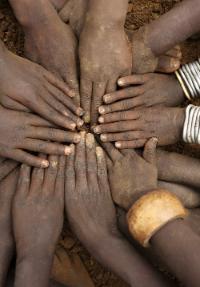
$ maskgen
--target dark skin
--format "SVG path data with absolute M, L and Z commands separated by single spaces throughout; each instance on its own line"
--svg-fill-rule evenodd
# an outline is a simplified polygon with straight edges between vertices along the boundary
M 161 150 L 157 150 L 157 159 L 158 173 L 159 179 L 166 181 L 174 182 L 175 183 L 188 185 L 194 188 L 195 188 L 199 189 L 200 185 L 200 181 L 199 174 L 200 163 L 199 159 L 197 159 L 187 156 L 176 153 L 172 153 L 165 151 Z M 164 166 L 163 162 L 165 162 Z
M 21 167 L 19 180 L 15 197 L 14 198 L 12 211 L 13 217 L 13 224 L 14 236 L 16 243 L 17 257 L 15 281 L 14 286 L 35 286 L 42 287 L 49 286 L 49 279 L 55 248 L 63 226 L 64 208 L 64 180 L 65 160 L 65 156 L 50 156 L 48 159 L 50 163 L 49 168 L 45 170 L 40 168 L 34 168 L 31 176 L 31 167 L 24 165 Z
M 76 235 L 92 255 L 104 265 L 108 267 L 120 276 L 131 286 L 150 286 L 154 287 L 159 286 L 168 286 L 150 266 L 132 247 L 120 234 L 117 227 L 115 207 L 114 206 L 109 188 L 106 164 L 106 159 L 103 150 L 98 146 L 95 153 L 95 141 L 92 134 L 85 135 L 83 131 L 81 141 L 67 159 L 65 194 L 65 206 L 70 224 Z M 99 248 L 99 242 L 101 242 L 101 248 Z
M 165 107 L 161 106 L 156 106 L 154 107 L 137 109 L 120 112 L 114 112 L 110 114 L 103 116 L 104 124 L 99 125 L 94 128 L 94 132 L 101 135 L 101 140 L 104 142 L 115 142 L 115 146 L 120 149 L 143 147 L 148 138 L 157 137 L 159 145 L 166 145 L 173 144 L 177 142 L 182 139 L 182 132 L 184 123 L 185 115 L 185 110 L 182 108 Z M 132 99 L 129 99 L 127 104 L 127 108 L 131 109 L 132 105 Z M 120 110 L 120 104 L 116 103 L 116 111 L 119 107 Z
M 186 0 L 177 5 L 167 13 L 162 16 L 158 19 L 145 26 L 146 33 L 143 28 L 137 31 L 133 36 L 133 73 L 146 73 L 155 71 L 155 67 L 157 66 L 159 56 L 162 55 L 176 45 L 182 42 L 194 34 L 199 32 L 200 25 L 199 12 L 200 14 L 199 0 L 194 0 L 190 1 Z M 175 70 L 178 69 L 179 64 L 177 61 L 173 63 Z M 143 53 L 140 52 L 141 48 L 143 49 Z M 195 6 L 198 9 L 194 9 Z
M 103 145 L 109 157 L 107 161 L 108 165 L 109 176 L 109 180 L 112 194 L 115 203 L 126 210 L 128 210 L 135 201 L 144 193 L 148 190 L 154 190 L 157 186 L 157 181 L 158 173 L 157 169 L 153 164 L 156 160 L 155 152 L 157 141 L 156 139 L 150 139 L 146 144 L 144 149 L 143 158 L 139 155 L 133 150 L 128 150 L 118 151 L 113 145 L 109 143 Z M 145 174 L 145 182 L 144 179 L 143 174 Z
M 3 157 L 0 157 L 0 181 L 1 181 L 19 165 L 20 164 L 16 161 L 12 161 L 14 160 L 7 159 Z
M 0 243 L 0 286 L 5 286 L 5 283 L 8 271 L 12 258 L 14 251 L 14 241 L 12 227 L 12 223 L 11 210 L 12 200 L 15 192 L 19 174 L 17 169 L 13 171 L 5 178 L 0 182 L 0 204 L 1 202 L 0 210 L 1 208 L 0 217 L 0 230 L 1 234 Z
M 131 108 L 141 107 L 149 107 L 157 105 L 162 105 L 172 107 L 177 106 L 184 102 L 185 98 L 181 87 L 178 81 L 175 76 L 161 74 L 151 73 L 150 74 L 140 75 L 133 75 L 122 78 L 118 80 L 118 85 L 122 89 L 113 93 L 105 95 L 103 98 L 106 105 L 101 106 L 99 109 L 100 114 L 103 116 L 99 118 L 99 122 L 102 123 L 105 121 L 103 115 L 109 113 L 113 111 L 122 111 L 126 110 L 127 104 L 131 101 Z
M 79 87 L 77 73 L 77 64 L 76 60 L 77 56 L 77 42 L 71 27 L 62 22 L 51 2 L 46 0 L 33 1 L 19 0 L 10 0 L 10 3 L 18 20 L 24 29 L 25 35 L 25 46 L 26 56 L 33 61 L 39 63 L 58 77 L 66 82 L 70 88 L 75 91 L 77 104 L 79 103 Z
M 28 152 L 42 152 L 47 154 L 51 154 L 66 155 L 70 153 L 70 147 L 56 142 L 77 142 L 81 139 L 78 133 L 65 131 L 52 128 L 52 124 L 35 115 L 29 113 L 13 111 L 0 107 L 0 155 L 9 158 L 13 159 L 20 162 L 26 163 L 33 166 L 40 167 L 47 167 L 49 163 L 46 159 L 43 159 Z
M 40 66 L 14 54 L 7 50 L 2 42 L 0 42 L 1 72 L 0 81 L 0 93 L 1 91 L 0 103 L 5 107 L 10 109 L 26 111 L 32 111 L 38 114 L 44 118 L 60 126 L 71 130 L 75 129 L 76 125 L 80 126 L 84 122 L 78 117 L 84 113 L 79 107 L 74 104 L 71 98 L 75 95 L 64 82 L 58 79 L 52 74 Z
M 98 1 L 89 0 L 88 10 L 83 30 L 80 37 L 79 55 L 80 59 L 81 87 L 81 105 L 85 111 L 85 122 L 93 124 L 97 123 L 98 113 L 98 107 L 103 103 L 103 94 L 115 91 L 117 79 L 122 75 L 126 75 L 130 74 L 132 65 L 131 60 L 131 47 L 124 30 L 124 24 L 128 5 L 128 1 L 120 0 L 115 1 L 113 0 L 108 2 L 104 0 Z M 117 5 L 118 9 L 114 9 Z
M 69 23 L 77 37 L 79 37 L 84 25 L 86 12 L 87 12 L 88 4 L 88 0 L 68 0 L 62 8 L 59 13 L 60 18 L 66 23 Z

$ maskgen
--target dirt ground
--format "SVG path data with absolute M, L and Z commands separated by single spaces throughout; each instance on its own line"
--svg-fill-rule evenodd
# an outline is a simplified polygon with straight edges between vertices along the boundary
M 83 262 L 93 281 L 95 286 L 100 287 L 106 286 L 109 287 L 123 287 L 128 286 L 110 272 L 106 270 L 95 261 L 81 245 L 78 241 L 70 232 L 66 226 L 63 234 L 66 238 L 65 243 L 61 242 L 65 247 L 69 254 L 78 254 Z M 144 24 L 159 17 L 162 14 L 166 12 L 173 7 L 173 5 L 181 1 L 175 0 L 133 0 L 129 7 L 125 28 L 129 30 L 135 30 Z M 7 4 L 0 0 L 0 37 L 11 51 L 23 56 L 23 33 L 16 21 L 11 10 Z M 193 40 L 189 39 L 186 43 L 182 44 L 183 62 L 187 62 L 196 59 L 200 53 L 200 41 Z M 178 145 L 167 148 L 173 150 L 192 155 L 193 156 L 200 157 L 200 153 L 197 147 L 186 146 L 182 144 L 178 144 Z

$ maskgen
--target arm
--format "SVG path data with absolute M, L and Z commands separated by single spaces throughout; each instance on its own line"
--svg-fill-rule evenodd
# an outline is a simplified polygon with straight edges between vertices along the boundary
M 168 152 L 160 150 L 158 150 L 157 153 L 158 175 L 159 179 L 166 181 L 189 185 L 199 188 L 200 186 L 200 176 L 199 171 L 200 167 L 200 163 L 199 159 L 194 158 L 183 155 L 176 153 Z M 165 164 L 162 163 L 164 162 Z
M 200 244 L 200 240 L 199 236 L 195 233 L 190 228 L 185 221 L 177 220 L 170 223 L 165 226 L 152 237 L 151 241 L 152 247 L 156 254 L 160 256 L 164 262 L 169 268 L 176 276 L 180 280 L 184 283 L 184 286 L 197 287 L 199 286 L 200 277 L 199 268 L 200 249 L 199 248 Z
M 200 6 L 198 0 L 185 0 L 180 3 L 172 9 L 167 13 L 162 16 L 157 20 L 148 25 L 148 29 L 149 31 L 147 40 L 152 51 L 156 56 L 160 55 L 164 53 L 173 47 L 177 44 L 184 41 L 189 37 L 198 32 L 200 28 L 200 20 L 199 16 L 200 12 Z
M 65 157 L 49 156 L 50 166 L 45 171 L 42 169 L 34 169 L 31 176 L 31 168 L 22 164 L 16 195 L 13 204 L 13 217 L 14 235 L 16 243 L 17 255 L 16 270 L 14 287 L 31 286 L 43 287 L 49 285 L 49 280 L 55 247 L 62 229 L 64 205 L 64 179 Z

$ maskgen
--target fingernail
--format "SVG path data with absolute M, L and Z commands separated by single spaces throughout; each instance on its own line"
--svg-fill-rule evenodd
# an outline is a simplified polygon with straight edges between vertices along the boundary
M 79 134 L 78 134 L 74 136 L 74 143 L 79 143 L 81 139 L 81 135 Z
M 89 132 L 86 136 L 86 146 L 90 149 L 92 149 L 94 147 L 95 141 L 94 136 L 90 133 Z
M 156 137 L 152 137 L 152 139 L 156 145 L 158 142 L 158 138 Z
M 121 143 L 120 142 L 116 142 L 115 145 L 116 148 L 121 148 Z
M 110 95 L 108 93 L 106 96 L 105 94 L 103 98 L 104 102 L 108 102 L 110 98 Z
M 51 166 L 54 168 L 56 168 L 58 164 L 58 161 L 55 161 L 55 160 L 51 162 Z
M 84 115 L 84 110 L 83 109 L 79 107 L 77 110 L 77 115 L 82 116 Z
M 84 121 L 86 124 L 89 123 L 90 123 L 90 114 L 87 112 L 86 112 L 83 117 Z
M 93 129 L 94 133 L 99 134 L 100 134 L 101 130 L 102 129 L 98 126 L 95 126 Z
M 64 116 L 68 117 L 69 116 L 68 112 L 64 111 L 63 114 Z
M 175 59 L 172 59 L 171 62 L 172 67 L 176 69 L 179 68 L 180 62 Z
M 74 123 L 70 124 L 71 129 L 74 130 L 75 130 L 76 126 L 76 125 L 77 124 Z
M 41 164 L 43 168 L 47 168 L 49 166 L 49 162 L 47 160 L 43 160 Z
M 81 119 L 78 119 L 77 121 L 77 125 L 78 127 L 82 127 L 84 123 L 85 122 Z
M 64 153 L 65 155 L 69 155 L 71 153 L 71 149 L 70 146 L 65 146 Z
M 76 91 L 72 90 L 71 89 L 68 93 L 69 96 L 71 97 L 75 97 L 76 95 Z
M 107 140 L 107 136 L 104 134 L 103 133 L 100 137 L 102 141 L 106 141 Z
M 102 106 L 100 106 L 99 109 L 99 113 L 101 114 L 105 114 L 106 111 L 104 107 Z
M 97 157 L 102 158 L 104 154 L 103 151 L 103 149 L 102 148 L 98 146 L 97 148 L 96 146 L 96 153 Z
M 100 123 L 104 123 L 104 119 L 101 115 L 101 118 L 100 116 L 98 120 L 99 122 Z
M 118 80 L 118 85 L 120 85 L 120 86 L 124 84 L 124 81 L 121 79 Z

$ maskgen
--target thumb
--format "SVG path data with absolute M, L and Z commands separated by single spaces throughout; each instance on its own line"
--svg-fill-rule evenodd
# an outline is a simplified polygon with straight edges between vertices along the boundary
M 155 137 L 154 137 L 150 139 L 146 142 L 144 149 L 143 156 L 145 160 L 151 164 L 156 166 L 156 148 L 158 141 L 159 140 Z
M 73 7 L 73 1 L 69 0 L 71 1 L 68 1 L 60 11 L 59 14 L 60 18 L 64 21 L 63 22 L 67 23 L 69 21 L 71 13 L 72 13 Z

